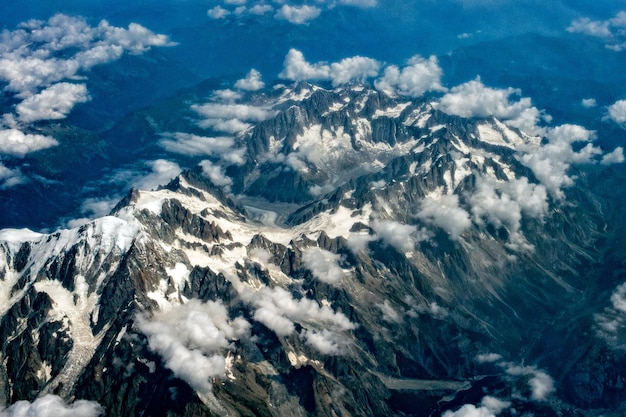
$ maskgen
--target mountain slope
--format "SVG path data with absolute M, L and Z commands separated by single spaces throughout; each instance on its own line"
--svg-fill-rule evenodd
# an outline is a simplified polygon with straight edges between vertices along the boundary
M 9 403 L 54 394 L 66 400 L 85 399 L 99 403 L 109 415 L 428 416 L 475 405 L 492 414 L 593 415 L 594 409 L 623 410 L 624 384 L 618 367 L 625 362 L 619 343 L 621 292 L 611 293 L 624 278 L 618 271 L 610 278 L 603 277 L 618 228 L 608 226 L 605 197 L 590 190 L 601 172 L 600 153 L 583 127 L 566 125 L 547 130 L 544 138 L 528 135 L 496 119 L 468 119 L 442 113 L 435 98 L 393 99 L 361 85 L 332 91 L 305 84 L 279 88 L 254 100 L 263 103 L 264 119 L 240 133 L 230 154 L 218 154 L 155 191 L 131 190 L 108 217 L 48 235 L 12 230 L 0 231 L 2 367 L 0 371 L 0 395 Z

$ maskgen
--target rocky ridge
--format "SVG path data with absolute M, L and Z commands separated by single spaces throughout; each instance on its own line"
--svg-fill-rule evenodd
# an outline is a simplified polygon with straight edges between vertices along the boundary
M 153 415 L 288 416 L 432 416 L 472 405 L 500 415 L 587 415 L 624 409 L 623 352 L 600 335 L 598 315 L 611 308 L 608 295 L 621 282 L 619 274 L 603 277 L 612 265 L 606 254 L 613 241 L 601 198 L 592 192 L 590 182 L 599 157 L 584 158 L 586 137 L 574 126 L 555 128 L 543 138 L 528 135 L 496 119 L 466 119 L 438 111 L 436 100 L 391 98 L 361 85 L 331 91 L 305 84 L 293 88 L 281 87 L 262 99 L 272 114 L 237 137 L 245 162 L 234 165 L 215 159 L 209 167 L 221 166 L 231 182 L 218 184 L 202 164 L 157 190 L 131 190 L 110 215 L 74 229 L 43 235 L 27 231 L 0 231 L 0 331 L 1 335 L 0 402 L 32 401 L 49 394 L 98 402 L 109 416 Z M 576 189 L 555 183 L 543 175 L 550 160 L 541 157 L 563 143 L 574 156 L 569 160 L 586 161 L 590 169 L 567 163 L 561 174 L 573 180 L 572 171 L 579 170 Z

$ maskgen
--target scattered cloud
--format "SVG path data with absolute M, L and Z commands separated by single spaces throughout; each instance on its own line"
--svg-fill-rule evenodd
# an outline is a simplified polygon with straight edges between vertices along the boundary
M 241 317 L 231 320 L 225 307 L 220 301 L 210 301 L 203 303 L 198 300 L 192 299 L 185 304 L 172 307 L 157 313 L 151 318 L 141 315 L 137 316 L 137 326 L 148 337 L 149 348 L 161 356 L 166 367 L 170 369 L 177 377 L 185 381 L 193 388 L 202 393 L 209 393 L 212 388 L 212 378 L 224 376 L 226 369 L 226 363 L 224 353 L 229 349 L 231 341 L 247 337 L 250 329 L 250 324 Z
M 295 81 L 320 80 L 328 80 L 332 82 L 333 86 L 337 86 L 353 82 L 363 82 L 367 79 L 378 75 L 381 64 L 377 61 L 368 57 L 357 56 L 346 58 L 338 62 L 330 64 L 322 62 L 312 64 L 306 61 L 302 52 L 291 48 L 285 58 L 282 72 L 279 75 L 280 78 Z
M 208 137 L 180 132 L 163 134 L 161 139 L 158 144 L 169 152 L 191 156 L 214 156 L 225 162 L 237 165 L 241 165 L 245 163 L 244 155 L 246 150 L 235 148 L 235 140 L 231 137 Z
M 222 19 L 229 15 L 230 11 L 227 10 L 218 5 L 207 11 L 207 14 L 210 18 L 215 19 Z
M 583 107 L 587 108 L 591 108 L 597 106 L 597 102 L 596 99 L 592 98 L 585 98 L 587 99 L 582 99 L 581 103 Z
M 392 96 L 396 96 L 421 97 L 425 92 L 432 91 L 447 91 L 441 84 L 442 70 L 436 57 L 432 56 L 427 59 L 417 55 L 409 59 L 406 66 L 401 69 L 394 65 L 385 68 L 383 76 L 375 81 L 375 87 L 386 94 Z
M 321 331 L 310 330 L 304 329 L 300 336 L 305 339 L 308 344 L 321 353 L 325 355 L 329 355 L 333 356 L 342 354 L 344 350 L 345 341 L 336 333 L 323 328 Z
M 523 96 L 518 101 L 511 100 L 511 96 L 521 96 L 521 90 L 512 88 L 502 89 L 497 89 L 485 86 L 480 79 L 476 79 L 454 87 L 439 100 L 438 109 L 446 113 L 463 117 L 486 117 L 493 116 L 501 120 L 510 126 L 515 127 L 526 133 L 533 135 L 543 133 L 537 124 L 543 116 L 536 107 L 532 106 L 531 99 Z
M 611 347 L 619 349 L 624 349 L 623 339 L 622 335 L 626 326 L 626 282 L 615 288 L 610 298 L 610 305 L 605 308 L 603 312 L 594 316 L 596 327 L 596 331 L 597 335 L 606 341 Z
M 23 174 L 19 168 L 15 169 L 11 169 L 7 167 L 0 161 L 0 190 L 5 190 L 13 187 L 19 185 L 27 183 L 29 181 L 27 177 Z
M 512 405 L 509 401 L 504 401 L 492 396 L 485 396 L 478 407 L 472 404 L 466 404 L 456 411 L 449 410 L 443 413 L 441 417 L 494 417 Z
M 38 93 L 27 98 L 16 106 L 16 110 L 19 120 L 26 123 L 42 120 L 53 120 L 65 118 L 76 104 L 87 102 L 89 98 L 86 85 L 63 82 L 54 84 Z
M 19 98 L 26 98 L 36 93 L 40 88 L 49 86 L 64 79 L 74 78 L 78 73 L 94 66 L 118 59 L 126 52 L 137 54 L 144 52 L 153 47 L 170 46 L 174 45 L 167 36 L 155 33 L 133 22 L 126 28 L 112 26 L 104 19 L 95 27 L 90 27 L 83 18 L 57 14 L 47 21 L 31 20 L 20 25 L 19 29 L 12 31 L 4 31 L 0 40 L 0 80 L 7 82 L 5 90 L 16 93 Z
M 337 264 L 340 260 L 340 256 L 331 252 L 318 248 L 306 248 L 302 254 L 302 260 L 304 267 L 310 270 L 315 278 L 325 283 L 333 285 L 339 284 L 345 275 L 344 270 Z
M 448 195 L 442 195 L 437 194 L 426 197 L 422 202 L 417 217 L 430 222 L 441 228 L 448 233 L 451 239 L 458 239 L 461 234 L 471 225 L 469 214 L 464 209 L 459 206 L 459 200 L 458 196 L 454 194 Z
M 626 100 L 618 100 L 613 104 L 608 107 L 608 117 L 609 119 L 623 127 L 626 127 Z
M 375 219 L 371 224 L 372 229 L 376 232 L 378 238 L 382 240 L 386 244 L 391 246 L 403 253 L 409 253 L 414 251 L 416 244 L 429 238 L 430 238 L 430 234 L 424 229 L 417 229 L 417 226 L 403 224 L 392 220 L 381 220 Z
M 232 179 L 225 174 L 224 168 L 220 166 L 215 164 L 208 160 L 204 160 L 199 164 L 202 168 L 204 176 L 208 178 L 214 185 L 222 187 L 227 187 L 227 191 L 229 186 L 232 185 Z
M 148 175 L 138 176 L 135 173 L 135 178 L 131 180 L 130 186 L 142 190 L 152 190 L 157 188 L 161 185 L 165 185 L 178 175 L 180 174 L 182 170 L 179 165 L 174 162 L 161 159 L 158 160 L 148 161 L 144 164 L 152 170 Z
M 544 371 L 533 366 L 525 366 L 508 363 L 506 364 L 500 364 L 505 368 L 505 372 L 509 375 L 514 376 L 528 377 L 527 383 L 530 389 L 530 399 L 536 401 L 543 401 L 547 399 L 549 395 L 555 391 L 554 382 L 552 378 Z
M 264 88 L 265 84 L 262 80 L 261 73 L 255 69 L 251 69 L 245 78 L 239 80 L 234 84 L 235 88 L 242 90 L 252 91 L 256 91 Z
M 621 51 L 626 49 L 626 11 L 620 11 L 612 18 L 605 20 L 593 20 L 587 17 L 583 17 L 572 21 L 570 25 L 566 30 L 571 33 L 578 33 L 590 36 L 604 39 L 606 43 L 606 47 L 615 51 Z
M 382 319 L 390 323 L 398 323 L 402 322 L 402 316 L 396 311 L 388 300 L 384 300 L 384 303 L 377 303 L 376 305 L 381 311 L 382 315 Z
M 276 113 L 265 108 L 245 104 L 223 103 L 207 103 L 201 105 L 195 104 L 191 106 L 192 110 L 205 118 L 197 123 L 200 127 L 226 133 L 237 133 L 245 130 L 250 127 L 252 122 L 259 122 L 268 119 Z
M 265 14 L 274 10 L 272 6 L 265 4 L 263 5 L 256 5 L 248 9 L 249 13 L 256 15 L 261 15 Z
M 335 332 L 351 330 L 356 327 L 343 313 L 335 312 L 327 305 L 320 306 L 316 300 L 305 298 L 297 300 L 285 289 L 278 287 L 272 288 L 264 287 L 257 291 L 249 291 L 241 295 L 243 299 L 255 307 L 254 319 L 263 324 L 280 336 L 286 336 L 295 333 L 294 321 L 305 327 L 312 324 L 323 325 L 326 330 Z
M 502 355 L 495 353 L 487 353 L 483 354 L 480 354 L 476 356 L 476 361 L 479 363 L 492 363 L 500 361 L 502 359 Z
M 48 394 L 39 398 L 32 402 L 26 401 L 19 401 L 7 407 L 0 405 L 0 417 L 93 417 L 102 416 L 104 412 L 103 408 L 96 402 L 84 400 L 76 400 L 71 404 L 67 404 L 61 397 L 54 395 Z
M 361 7 L 366 8 L 373 7 L 377 6 L 377 0 L 339 0 L 339 4 L 353 6 Z
M 293 24 L 303 24 L 311 20 L 316 18 L 320 15 L 321 11 L 320 9 L 314 6 L 303 5 L 301 6 L 292 6 L 285 4 L 276 12 L 275 17 L 278 19 L 286 20 Z
M 546 133 L 547 143 L 534 147 L 529 147 L 518 157 L 520 161 L 531 169 L 537 178 L 555 198 L 560 199 L 564 197 L 562 188 L 572 186 L 575 180 L 566 173 L 573 163 L 592 163 L 594 157 L 601 154 L 601 150 L 590 143 L 595 137 L 595 133 L 581 126 L 567 124 L 548 129 Z M 587 145 L 576 151 L 571 145 L 580 142 L 587 142 Z
M 4 129 L 0 130 L 0 154 L 5 154 L 18 157 L 24 157 L 26 154 L 59 145 L 58 142 L 52 137 L 36 134 L 27 134 L 15 128 L 10 129 Z
M 604 155 L 601 161 L 601 164 L 606 165 L 621 163 L 625 161 L 623 149 L 622 147 L 618 147 L 613 150 L 613 151 L 609 153 Z

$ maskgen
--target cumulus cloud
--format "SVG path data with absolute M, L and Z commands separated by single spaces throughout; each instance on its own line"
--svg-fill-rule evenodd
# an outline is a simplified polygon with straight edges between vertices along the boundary
M 510 402 L 501 400 L 495 397 L 489 396 L 485 396 L 478 407 L 472 404 L 466 404 L 456 411 L 449 410 L 443 413 L 441 417 L 495 417 L 503 411 L 511 406 Z
M 602 165 L 608 165 L 613 164 L 620 163 L 624 162 L 625 158 L 624 157 L 623 149 L 622 147 L 618 147 L 613 150 L 613 151 L 609 153 L 604 155 L 601 161 Z
M 46 21 L 32 20 L 22 24 L 18 30 L 3 32 L 0 47 L 0 79 L 7 83 L 6 90 L 17 93 L 18 97 L 25 98 L 35 93 L 39 89 L 65 79 L 73 78 L 82 70 L 120 58 L 124 52 L 139 54 L 153 47 L 168 46 L 174 45 L 167 36 L 155 33 L 140 25 L 132 23 L 126 28 L 114 27 L 104 20 L 94 27 L 89 26 L 83 18 L 57 14 Z
M 27 134 L 17 129 L 13 128 L 11 129 L 4 129 L 0 130 L 0 154 L 5 154 L 20 157 L 24 157 L 26 154 L 55 146 L 59 143 L 52 137 L 36 134 Z
M 337 335 L 337 333 L 324 329 L 320 331 L 310 330 L 304 329 L 301 334 L 301 337 L 305 339 L 308 344 L 321 353 L 325 355 L 339 355 L 343 353 L 345 343 L 343 339 Z
M 337 86 L 353 82 L 363 82 L 368 78 L 377 76 L 379 72 L 381 64 L 376 60 L 367 57 L 357 56 L 346 58 L 338 62 L 329 64 L 321 62 L 311 64 L 305 60 L 303 53 L 295 49 L 290 49 L 285 58 L 282 72 L 279 75 L 280 78 L 296 81 L 315 80 L 328 80 L 332 82 L 333 86 Z
M 342 313 L 333 311 L 331 307 L 327 305 L 320 306 L 316 300 L 305 298 L 297 300 L 289 292 L 279 287 L 272 288 L 264 287 L 257 291 L 248 291 L 242 294 L 242 298 L 255 307 L 254 319 L 263 324 L 280 336 L 292 335 L 295 331 L 294 323 L 296 322 L 306 327 L 312 325 L 323 326 L 327 331 L 338 332 L 351 330 L 357 327 Z
M 225 174 L 223 167 L 213 164 L 210 160 L 205 160 L 198 164 L 202 167 L 202 171 L 205 177 L 207 177 L 214 185 L 224 187 L 229 187 L 232 183 L 232 179 Z
M 213 19 L 220 19 L 224 18 L 230 14 L 230 11 L 227 10 L 218 5 L 207 11 L 207 15 Z
M 256 15 L 262 15 L 269 12 L 273 11 L 273 7 L 269 5 L 258 5 L 258 4 L 248 9 L 249 13 Z
M 402 253 L 409 253 L 415 251 L 415 245 L 421 241 L 429 239 L 430 235 L 425 229 L 419 229 L 415 226 L 403 224 L 392 220 L 381 220 L 375 219 L 371 225 L 372 228 L 380 239 L 385 243 L 395 248 Z
M 582 99 L 581 102 L 582 106 L 586 108 L 591 108 L 596 106 L 597 104 L 596 99 L 592 98 L 585 98 L 587 99 Z
M 143 315 L 139 315 L 136 322 L 140 331 L 147 336 L 150 349 L 161 356 L 166 367 L 170 369 L 177 377 L 185 381 L 193 388 L 202 393 L 207 393 L 211 391 L 213 378 L 224 376 L 226 369 L 225 352 L 229 347 L 231 341 L 243 338 L 249 334 L 250 324 L 241 317 L 231 320 L 226 309 L 221 302 L 210 301 L 203 303 L 198 300 L 193 299 L 185 304 L 172 307 L 164 311 L 156 313 L 154 317 L 148 318 Z
M 339 4 L 354 6 L 368 8 L 377 6 L 377 0 L 339 0 Z
M 623 127 L 626 127 L 626 100 L 618 100 L 613 104 L 608 107 L 608 118 Z
M 20 121 L 27 123 L 42 120 L 64 119 L 74 106 L 78 103 L 88 102 L 89 98 L 86 85 L 63 82 L 52 85 L 39 93 L 27 98 L 16 106 L 16 110 Z
M 509 247 L 513 249 L 532 249 L 521 233 L 521 222 L 523 213 L 531 217 L 543 219 L 548 210 L 547 191 L 543 185 L 530 184 L 526 177 L 503 182 L 482 178 L 477 179 L 477 191 L 470 196 L 469 201 L 474 222 L 479 225 L 490 224 L 497 228 L 506 227 L 509 232 Z
M 382 315 L 382 319 L 390 323 L 400 323 L 402 320 L 402 316 L 396 311 L 388 300 L 384 300 L 384 303 L 377 303 L 376 305 L 381 311 Z
M 28 178 L 18 169 L 11 169 L 7 167 L 0 161 L 0 190 L 8 189 L 18 185 L 28 183 Z
M 434 195 L 426 197 L 422 202 L 417 216 L 422 219 L 431 222 L 448 233 L 451 239 L 458 239 L 461 234 L 471 225 L 469 214 L 464 209 L 459 206 L 459 200 L 457 195 Z
M 620 11 L 612 18 L 605 20 L 593 20 L 587 17 L 580 18 L 572 21 L 570 25 L 566 30 L 571 33 L 578 33 L 604 39 L 606 43 L 605 46 L 610 49 L 617 51 L 621 51 L 626 49 L 626 11 Z
M 480 354 L 476 356 L 476 361 L 479 363 L 492 363 L 497 362 L 502 359 L 502 355 L 495 353 L 486 353 L 484 354 Z
M 574 179 L 566 173 L 573 163 L 591 163 L 594 157 L 601 154 L 601 150 L 590 143 L 595 137 L 595 133 L 581 126 L 566 124 L 549 129 L 546 134 L 548 142 L 537 147 L 529 148 L 521 153 L 519 159 L 522 163 L 530 168 L 539 180 L 554 197 L 561 199 L 565 196 L 561 188 L 573 185 Z M 587 145 L 576 151 L 571 145 L 578 142 L 587 142 Z
M 325 283 L 333 285 L 340 283 L 345 274 L 341 267 L 337 264 L 340 260 L 340 256 L 331 252 L 318 248 L 308 248 L 304 250 L 303 249 L 302 258 L 303 265 L 310 270 L 315 278 Z
M 483 117 L 494 116 L 511 126 L 515 127 L 529 134 L 539 134 L 543 131 L 536 126 L 542 116 L 541 112 L 531 104 L 531 98 L 523 97 L 516 101 L 510 97 L 521 95 L 521 90 L 512 88 L 498 89 L 486 87 L 478 77 L 477 79 L 454 87 L 439 100 L 438 109 L 446 113 L 466 117 Z
M 148 162 L 144 163 L 152 170 L 149 174 L 142 176 L 138 176 L 131 181 L 131 186 L 143 190 L 152 190 L 157 188 L 158 186 L 167 184 L 172 179 L 181 173 L 181 169 L 179 165 L 174 162 L 161 159 Z
M 512 364 L 502 364 L 507 374 L 513 376 L 518 376 L 527 377 L 527 383 L 530 389 L 530 399 L 537 401 L 543 401 L 547 399 L 549 395 L 555 391 L 554 382 L 552 378 L 544 371 L 533 366 L 524 366 Z
M 293 24 L 303 24 L 311 20 L 316 18 L 320 15 L 321 11 L 320 9 L 314 6 L 303 5 L 301 6 L 292 6 L 285 4 L 276 12 L 275 17 L 278 19 L 286 20 Z
M 205 118 L 197 123 L 200 127 L 226 133 L 237 133 L 245 130 L 250 127 L 252 122 L 258 122 L 269 118 L 276 113 L 263 107 L 242 104 L 226 103 L 208 103 L 201 105 L 195 104 L 191 106 L 192 110 Z
M 76 400 L 71 404 L 67 404 L 61 397 L 54 395 L 49 394 L 37 399 L 31 403 L 28 401 L 19 401 L 7 407 L 0 405 L 0 417 L 96 417 L 104 414 L 103 408 L 96 402 L 84 400 Z
M 260 72 L 254 69 L 251 69 L 245 78 L 239 80 L 234 84 L 235 88 L 242 90 L 252 91 L 256 91 L 264 88 L 265 84 L 262 80 Z
M 410 59 L 405 67 L 401 69 L 394 65 L 387 67 L 384 72 L 383 76 L 375 81 L 375 87 L 386 94 L 392 96 L 399 96 L 417 97 L 421 96 L 428 91 L 447 91 L 441 84 L 442 70 L 439 65 L 436 57 L 432 56 L 427 59 L 417 55 Z
M 162 135 L 163 139 L 159 140 L 159 145 L 169 152 L 192 156 L 212 156 L 217 157 L 226 162 L 237 165 L 241 165 L 245 163 L 244 157 L 245 149 L 236 149 L 234 138 L 230 137 L 205 137 L 187 133 L 177 132 L 175 133 L 167 133 Z
M 626 282 L 615 288 L 610 298 L 610 305 L 605 308 L 603 312 L 594 316 L 596 327 L 596 333 L 602 338 L 607 341 L 610 346 L 614 348 L 624 349 L 624 345 L 620 336 L 623 332 L 626 325 Z

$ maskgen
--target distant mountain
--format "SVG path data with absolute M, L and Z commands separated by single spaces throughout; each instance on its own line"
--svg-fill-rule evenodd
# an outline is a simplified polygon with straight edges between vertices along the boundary
M 87 400 L 100 404 L 106 416 L 309 416 L 622 415 L 626 411 L 623 339 L 624 221 L 617 209 L 625 197 L 613 181 L 622 180 L 621 167 L 600 164 L 602 157 L 574 125 L 551 129 L 542 137 L 527 134 L 495 118 L 465 118 L 444 113 L 435 98 L 392 98 L 361 84 L 332 90 L 304 83 L 251 95 L 244 110 L 259 117 L 231 142 L 210 142 L 211 157 L 157 190 L 131 190 L 109 215 L 76 228 L 47 234 L 11 229 L 0 231 L 0 404 L 58 395 L 66 401 Z M 184 146 L 199 146 L 192 136 L 184 136 Z M 244 107 L 227 107 L 228 111 L 243 113 Z

